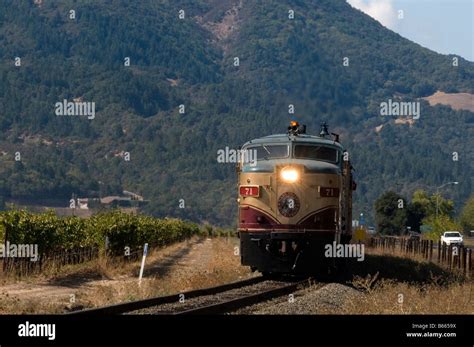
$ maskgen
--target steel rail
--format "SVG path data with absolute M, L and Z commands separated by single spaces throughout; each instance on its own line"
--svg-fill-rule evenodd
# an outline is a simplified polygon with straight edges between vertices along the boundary
M 310 284 L 309 283 L 308 279 L 287 285 L 280 286 L 276 288 L 269 289 L 256 293 L 224 301 L 209 305 L 189 309 L 184 311 L 173 313 L 173 315 L 185 315 L 208 314 L 223 314 L 253 305 L 291 293 L 299 289 L 299 287 Z
M 182 295 L 187 299 L 216 294 L 246 286 L 253 285 L 267 280 L 265 277 L 262 276 L 218 286 L 194 290 L 171 295 L 151 298 L 100 307 L 65 313 L 65 315 L 107 315 L 120 314 L 165 304 L 178 302 Z

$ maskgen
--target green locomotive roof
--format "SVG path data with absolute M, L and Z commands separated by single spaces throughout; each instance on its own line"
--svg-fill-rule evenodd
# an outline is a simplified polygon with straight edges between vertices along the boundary
M 294 143 L 303 143 L 320 144 L 338 147 L 340 150 L 344 150 L 344 148 L 340 143 L 330 139 L 312 135 L 302 134 L 298 135 L 278 134 L 258 138 L 247 142 L 243 146 L 244 148 L 250 145 L 261 144 Z

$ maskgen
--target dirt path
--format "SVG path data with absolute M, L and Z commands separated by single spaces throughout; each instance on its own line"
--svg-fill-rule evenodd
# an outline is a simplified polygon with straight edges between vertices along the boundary
M 147 258 L 142 283 L 138 287 L 138 277 L 140 261 L 112 267 L 107 265 L 105 269 L 93 262 L 87 267 L 53 278 L 24 281 L 0 286 L 0 313 L 18 313 L 61 312 L 69 309 L 95 306 L 159 295 L 164 295 L 192 289 L 214 285 L 250 276 L 250 272 L 239 264 L 239 257 L 234 255 L 233 251 L 237 243 L 236 239 L 213 238 L 199 238 L 179 243 L 150 253 Z

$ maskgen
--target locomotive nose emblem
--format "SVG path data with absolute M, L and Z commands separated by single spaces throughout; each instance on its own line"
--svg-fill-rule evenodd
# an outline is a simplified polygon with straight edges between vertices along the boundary
M 300 203 L 299 199 L 296 195 L 296 194 L 290 192 L 286 192 L 279 197 L 278 202 L 278 209 L 281 215 L 285 216 L 286 217 L 291 217 L 295 216 L 298 212 L 300 208 Z

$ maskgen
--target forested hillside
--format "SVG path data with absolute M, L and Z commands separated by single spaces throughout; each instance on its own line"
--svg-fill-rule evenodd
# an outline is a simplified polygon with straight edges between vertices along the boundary
M 417 188 L 435 187 L 447 181 L 461 181 L 457 187 L 444 192 L 461 206 L 472 190 L 474 163 L 474 113 L 421 103 L 420 119 L 411 124 L 396 124 L 395 117 L 380 116 L 379 104 L 390 99 L 414 101 L 438 91 L 474 93 L 474 64 L 459 57 L 457 66 L 453 66 L 453 57 L 437 54 L 399 36 L 341 0 L 304 0 L 268 1 L 202 0 L 155 1 L 102 0 L 21 1 L 5 0 L 0 3 L 0 192 L 2 199 L 50 197 L 64 199 L 65 207 L 72 194 L 84 197 L 118 193 L 125 189 L 139 193 L 149 200 L 146 211 L 160 217 L 171 216 L 232 226 L 236 212 L 235 170 L 232 164 L 218 164 L 217 149 L 234 148 L 252 138 L 285 131 L 288 121 L 294 118 L 308 125 L 309 132 L 317 132 L 322 121 L 326 121 L 350 150 L 358 182 L 354 213 L 371 212 L 375 199 L 384 191 L 391 189 L 407 195 Z M 65 99 L 95 102 L 95 119 L 55 115 L 55 104 Z M 289 104 L 295 106 L 295 115 L 289 114 Z M 130 161 L 124 160 L 124 152 L 130 152 Z M 453 152 L 457 152 L 459 160 L 453 162 Z M 184 208 L 180 208 L 180 199 L 184 199 Z

